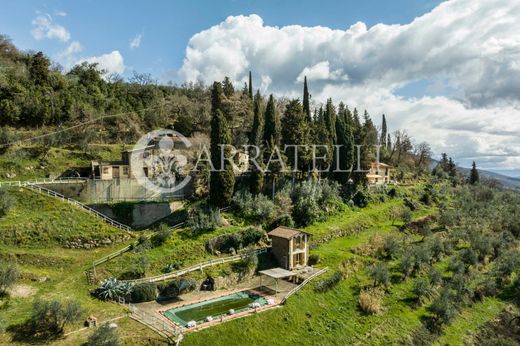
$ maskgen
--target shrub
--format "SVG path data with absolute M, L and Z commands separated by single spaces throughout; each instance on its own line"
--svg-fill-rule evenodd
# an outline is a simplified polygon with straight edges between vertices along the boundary
M 206 247 L 207 251 L 211 253 L 215 253 L 215 251 L 224 252 L 231 252 L 232 249 L 237 250 L 250 246 L 257 244 L 265 235 L 264 231 L 260 229 L 255 228 L 251 227 L 239 232 L 233 233 L 224 234 L 213 238 L 208 239 L 206 243 Z
M 387 195 L 392 198 L 394 198 L 398 196 L 398 194 L 395 188 L 390 188 L 392 189 L 388 190 Z
M 319 255 L 315 254 L 310 254 L 308 260 L 308 265 L 311 266 L 318 264 L 320 262 L 320 258 Z
M 383 305 L 382 305 L 384 294 L 384 290 L 377 288 L 369 288 L 361 291 L 360 293 L 358 302 L 361 309 L 364 313 L 372 315 L 380 313 L 382 310 Z
M 433 315 L 436 322 L 442 325 L 449 322 L 454 316 L 456 312 L 455 307 L 453 303 L 453 297 L 451 293 L 446 289 L 441 291 L 439 296 L 433 300 L 432 304 L 430 305 L 428 309 Z
M 385 242 L 383 248 L 385 254 L 385 258 L 392 259 L 396 258 L 400 252 L 401 250 L 400 244 L 394 236 L 388 236 L 385 240 Z
M 109 323 L 105 323 L 98 328 L 90 335 L 86 344 L 88 346 L 117 346 L 122 345 L 121 341 L 120 341 L 118 332 L 116 327 L 111 327 Z
M 433 290 L 432 288 L 429 280 L 425 278 L 418 278 L 414 280 L 412 290 L 419 300 L 421 300 L 425 298 L 430 298 L 433 294 Z
M 341 272 L 337 271 L 330 277 L 326 279 L 318 281 L 314 286 L 314 291 L 319 292 L 325 292 L 331 289 L 339 283 L 343 277 Z
M 134 286 L 131 291 L 131 296 L 132 302 L 138 303 L 141 302 L 146 302 L 155 300 L 157 297 L 157 286 L 153 283 L 145 283 L 139 284 Z
M 294 206 L 293 213 L 293 219 L 296 220 L 299 226 L 306 226 L 318 220 L 322 216 L 321 210 L 316 201 L 313 197 L 309 195 L 310 196 L 303 196 L 298 198 Z
M 371 279 L 373 280 L 374 284 L 374 286 L 377 286 L 382 285 L 387 286 L 390 281 L 390 274 L 388 269 L 385 263 L 379 262 L 373 266 L 373 267 L 368 270 L 368 274 Z
M 4 190 L 0 190 L 0 218 L 6 215 L 10 209 L 14 206 L 15 202 L 15 201 L 14 197 L 13 197 L 5 191 Z
M 219 209 L 210 208 L 206 210 L 202 208 L 194 208 L 190 213 L 187 223 L 190 228 L 195 232 L 199 232 L 212 231 L 218 227 L 222 225 L 222 220 Z
M 15 284 L 19 276 L 19 272 L 16 266 L 12 264 L 0 262 L 0 295 L 5 294 L 5 292 Z
M 172 232 L 168 227 L 163 224 L 162 223 L 158 231 L 153 234 L 150 239 L 151 243 L 153 247 L 158 247 L 165 243 L 170 236 L 171 236 Z
M 265 223 L 269 223 L 273 216 L 274 212 L 274 203 L 266 196 L 262 194 L 259 194 L 255 196 L 248 191 L 241 191 L 233 196 L 233 202 L 244 215 L 245 217 Z
M 508 251 L 503 254 L 496 260 L 495 265 L 493 272 L 496 278 L 503 282 L 508 280 L 513 272 L 518 271 L 520 264 L 520 251 L 516 249 L 513 249 Z
M 439 285 L 442 281 L 442 277 L 441 273 L 435 268 L 433 267 L 432 266 L 428 272 L 428 275 L 429 281 L 432 286 L 435 286 Z
M 49 301 L 37 299 L 33 304 L 33 311 L 29 321 L 31 328 L 31 332 L 36 336 L 42 337 L 61 334 L 66 324 L 69 324 L 79 319 L 82 314 L 82 310 L 78 302 L 73 300 L 63 302 L 56 300 Z
M 158 289 L 161 297 L 166 297 L 171 298 L 176 297 L 182 294 L 190 292 L 197 288 L 197 281 L 191 279 L 181 278 L 183 279 L 176 280 L 163 284 L 159 285 Z
M 368 205 L 369 199 L 367 195 L 364 191 L 360 190 L 358 190 L 354 195 L 352 199 L 352 200 L 357 207 L 362 208 L 366 207 Z
M 400 217 L 405 225 L 411 222 L 412 220 L 412 211 L 409 209 L 411 208 L 406 208 L 402 210 Z

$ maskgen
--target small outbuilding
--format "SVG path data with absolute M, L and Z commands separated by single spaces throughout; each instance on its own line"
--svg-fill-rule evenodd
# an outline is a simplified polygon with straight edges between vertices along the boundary
M 297 229 L 281 226 L 269 232 L 268 235 L 272 241 L 272 252 L 278 262 L 280 267 L 287 270 L 291 270 L 304 267 L 307 265 L 308 258 L 310 234 Z

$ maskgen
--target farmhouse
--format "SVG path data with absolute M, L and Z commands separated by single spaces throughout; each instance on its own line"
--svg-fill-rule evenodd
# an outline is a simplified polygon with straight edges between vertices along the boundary
M 280 266 L 282 268 L 289 270 L 305 267 L 307 264 L 309 248 L 309 242 L 310 234 L 297 229 L 280 226 L 268 233 L 268 235 L 272 240 L 272 251 Z
M 378 162 L 372 162 L 368 173 L 366 176 L 369 184 L 374 185 L 381 185 L 388 184 L 391 180 L 391 172 L 393 169 L 393 167 L 384 163 Z

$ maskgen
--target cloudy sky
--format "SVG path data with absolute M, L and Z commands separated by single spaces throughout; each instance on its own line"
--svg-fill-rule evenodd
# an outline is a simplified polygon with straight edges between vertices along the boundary
M 352 2 L 323 0 L 318 2 L 307 1 L 263 2 L 229 0 L 221 2 L 161 2 L 128 6 L 114 2 L 85 2 L 80 5 L 58 0 L 51 5 L 35 1 L 12 4 L 0 13 L 0 32 L 7 34 L 23 49 L 42 50 L 66 68 L 84 60 L 97 62 L 107 70 L 128 76 L 133 70 L 150 73 L 161 82 L 199 80 L 208 83 L 228 76 L 238 84 L 243 84 L 249 70 L 253 72 L 254 86 L 263 92 L 300 98 L 303 76 L 308 78 L 313 100 L 318 103 L 329 97 L 362 110 L 366 108 L 376 121 L 385 113 L 392 129 L 406 129 L 416 140 L 429 142 L 436 153 L 447 152 L 462 166 L 469 166 L 474 159 L 480 167 L 520 177 L 520 2 L 503 0 L 405 1 L 374 1 Z

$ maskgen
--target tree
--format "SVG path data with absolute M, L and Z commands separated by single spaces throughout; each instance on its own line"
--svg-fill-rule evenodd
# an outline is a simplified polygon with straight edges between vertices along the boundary
M 49 67 L 50 63 L 48 59 L 44 55 L 41 51 L 32 56 L 29 71 L 30 76 L 34 83 L 39 86 L 43 86 L 47 85 L 49 78 Z
M 387 265 L 382 262 L 377 262 L 369 271 L 369 276 L 374 282 L 374 286 L 377 286 L 382 285 L 387 286 L 390 281 L 390 275 Z
M 456 312 L 455 306 L 453 304 L 453 296 L 448 289 L 443 289 L 440 294 L 432 303 L 429 307 L 429 311 L 434 315 L 434 319 L 440 324 L 444 324 L 449 322 L 454 316 Z
M 263 139 L 265 143 L 269 146 L 280 146 L 280 137 L 281 133 L 280 128 L 280 120 L 277 114 L 273 95 L 271 94 L 268 101 L 266 108 L 264 117 L 265 123 Z
M 228 97 L 228 98 L 233 96 L 235 92 L 233 85 L 230 80 L 229 77 L 225 77 L 224 81 L 222 83 L 222 88 L 225 96 Z
M 248 92 L 249 96 L 252 101 L 253 98 L 253 91 L 252 80 L 252 76 L 251 71 L 249 71 L 249 75 Z
M 33 311 L 30 320 L 30 324 L 32 328 L 32 332 L 36 335 L 57 335 L 62 334 L 65 325 L 77 321 L 81 316 L 83 312 L 78 302 L 74 300 L 70 300 L 63 303 L 57 300 L 50 300 L 50 301 L 38 299 L 33 303 Z
M 341 171 L 335 172 L 334 177 L 340 184 L 346 184 L 350 176 L 350 172 L 346 172 L 353 166 L 354 156 L 354 141 L 351 126 L 345 122 L 345 117 L 339 117 L 336 122 L 336 128 L 337 146 L 334 147 L 334 160 L 336 164 L 334 165 L 333 169 L 338 169 Z
M 16 266 L 12 264 L 0 262 L 0 296 L 6 293 L 7 290 L 13 286 L 16 282 L 19 276 L 19 272 Z
M 109 323 L 104 323 L 92 333 L 89 337 L 87 342 L 87 346 L 117 346 L 122 345 L 121 341 L 120 341 L 118 332 L 116 327 L 112 327 Z
M 303 101 L 303 110 L 307 120 L 311 124 L 312 120 L 310 109 L 310 97 L 308 89 L 307 80 L 306 75 L 304 78 Z
M 419 300 L 431 297 L 433 293 L 433 290 L 431 286 L 430 281 L 426 278 L 418 278 L 414 280 L 412 290 L 416 295 Z
M 293 99 L 287 105 L 284 114 L 284 126 L 282 129 L 282 144 L 284 145 L 300 145 L 298 146 L 306 145 L 309 137 L 309 133 L 305 115 L 298 99 Z M 307 151 L 300 147 L 299 148 L 289 147 L 287 151 L 287 155 L 289 162 L 293 167 L 294 170 L 301 169 L 306 165 L 308 160 Z M 298 166 L 294 165 L 298 160 Z
M 251 133 L 250 132 L 249 144 L 256 146 L 256 150 L 260 150 L 260 146 L 262 141 L 264 126 L 264 116 L 262 106 L 262 98 L 258 90 L 254 97 L 253 104 L 253 123 Z M 258 194 L 263 190 L 264 175 L 262 170 L 252 163 L 251 171 L 249 179 L 249 183 L 250 191 L 254 196 Z M 254 155 L 259 154 L 257 158 L 257 162 L 261 167 L 263 165 L 262 161 L 262 157 L 261 153 L 254 153 Z
M 210 180 L 210 197 L 209 201 L 213 206 L 220 207 L 227 206 L 231 202 L 234 190 L 234 186 L 235 178 L 234 174 L 233 163 L 225 159 L 230 157 L 231 149 L 229 146 L 231 143 L 231 136 L 227 121 L 220 110 L 217 110 L 213 117 L 211 127 L 211 159 L 214 170 L 211 171 Z
M 387 126 L 385 114 L 383 114 L 382 117 L 382 122 L 380 140 L 380 144 L 384 146 L 382 147 L 388 148 L 387 137 L 388 132 L 387 131 Z
M 472 166 L 472 168 L 470 172 L 469 183 L 472 185 L 474 185 L 478 183 L 479 181 L 479 173 L 476 167 L 476 165 L 475 161 L 473 161 Z
M 259 146 L 261 142 L 263 134 L 264 124 L 264 116 L 262 106 L 262 98 L 258 90 L 254 97 L 253 104 L 253 122 L 249 140 L 249 144 Z
M 457 172 L 456 167 L 456 165 L 452 158 L 450 157 L 448 161 L 448 172 L 451 178 L 452 176 L 452 178 L 456 177 Z

